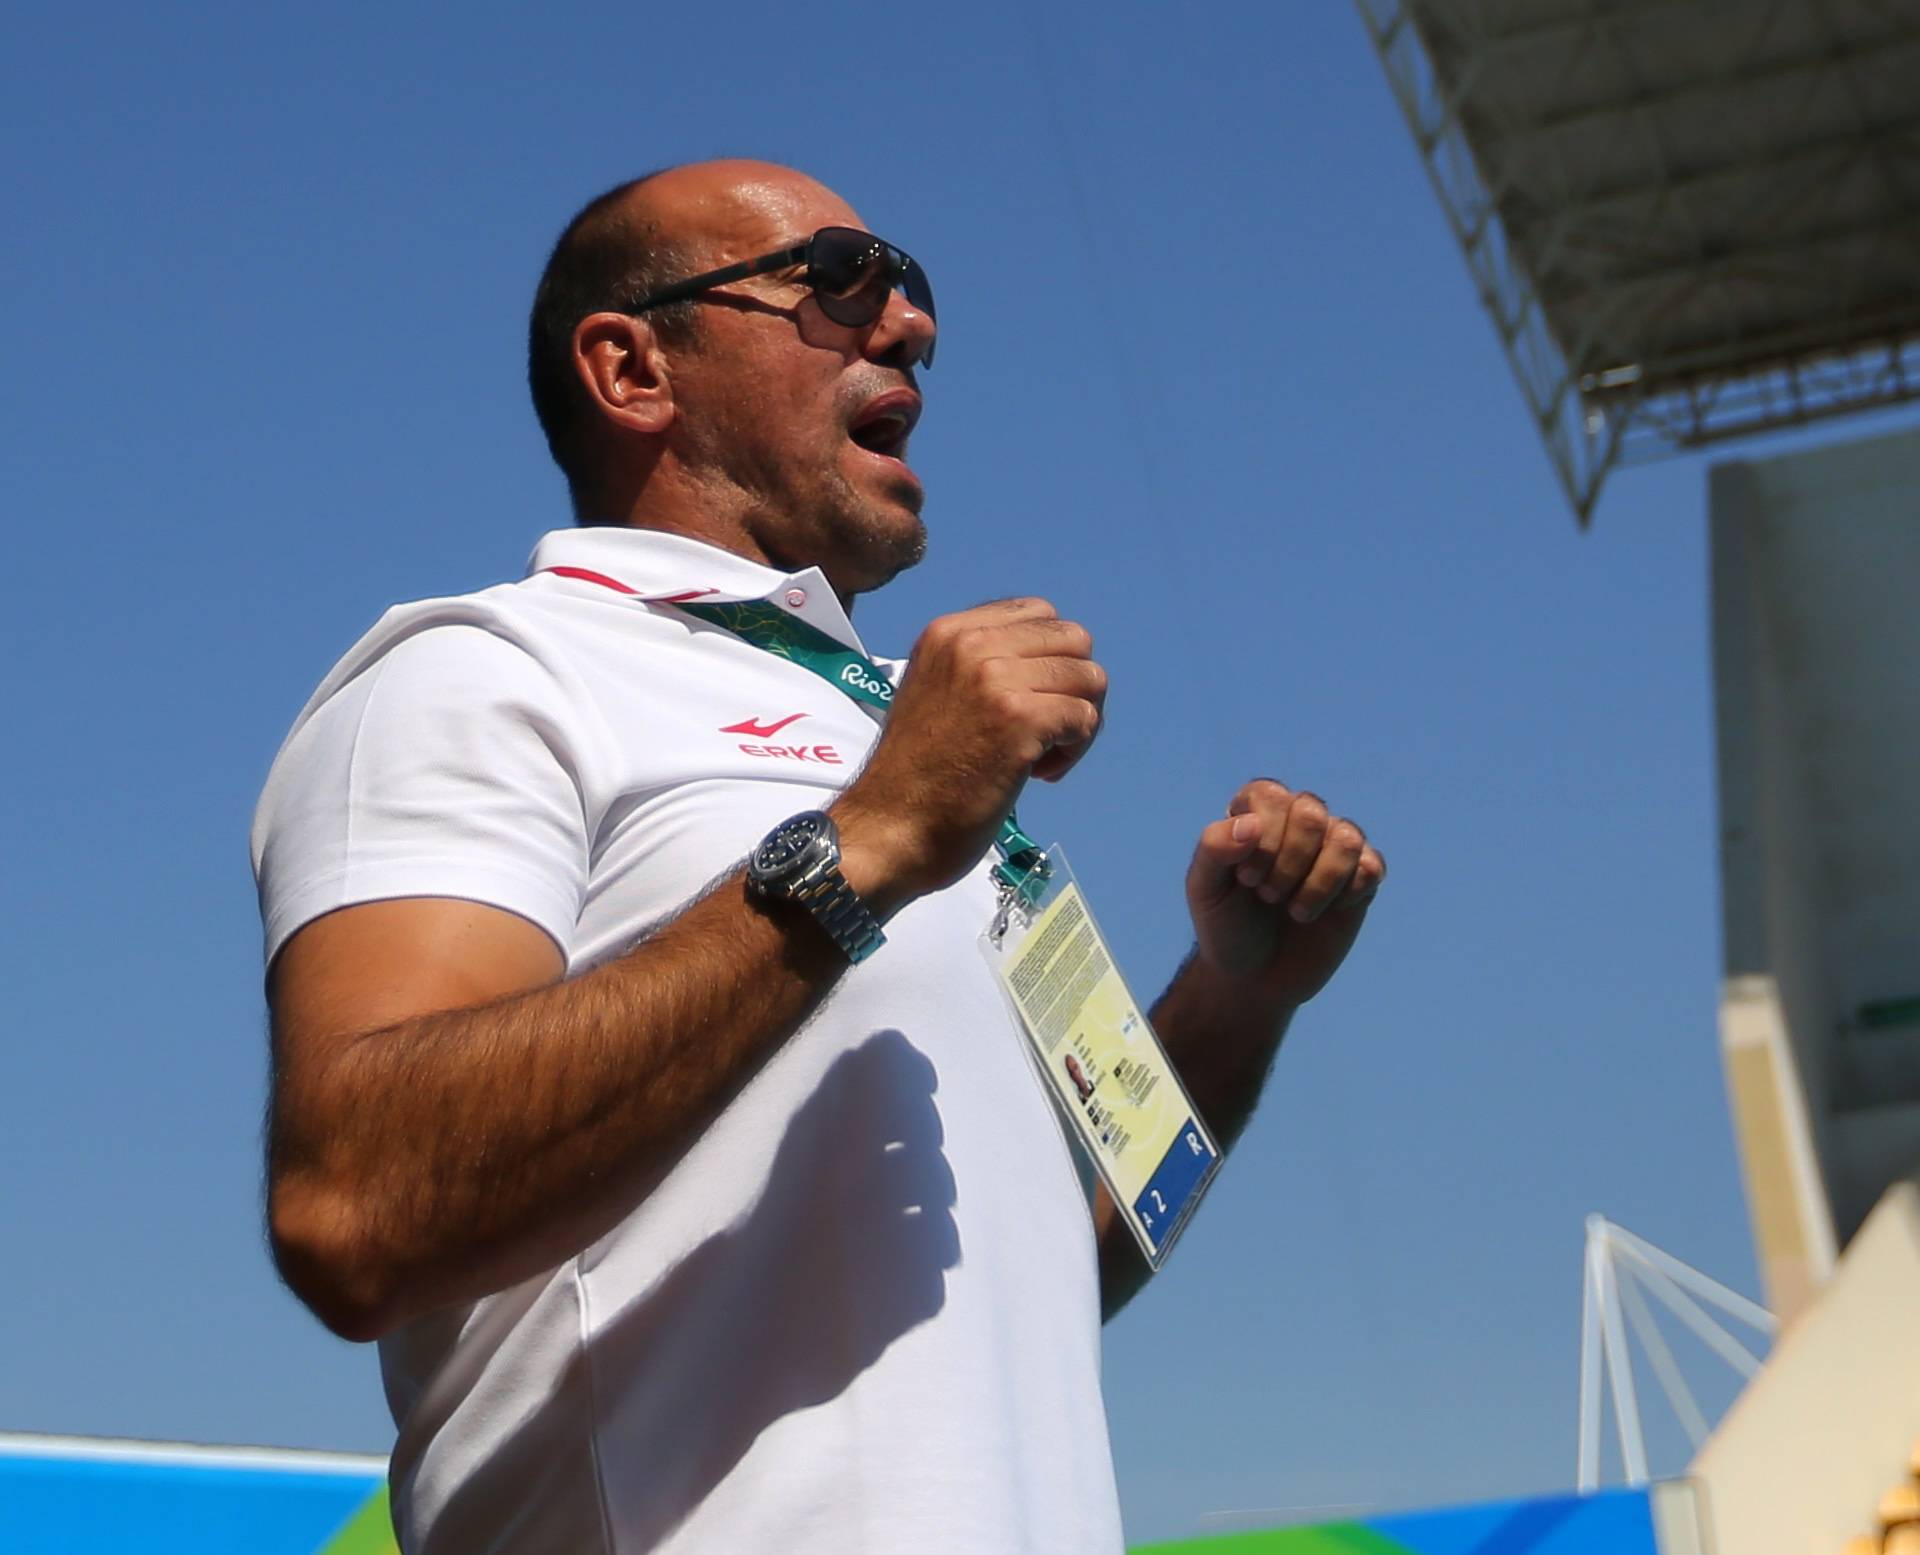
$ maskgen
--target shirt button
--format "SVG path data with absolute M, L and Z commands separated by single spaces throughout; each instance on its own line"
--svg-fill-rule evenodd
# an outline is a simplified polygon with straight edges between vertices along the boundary
M 807 595 L 803 589 L 797 587 L 788 589 L 784 596 L 785 604 L 791 608 L 798 609 L 806 603 Z

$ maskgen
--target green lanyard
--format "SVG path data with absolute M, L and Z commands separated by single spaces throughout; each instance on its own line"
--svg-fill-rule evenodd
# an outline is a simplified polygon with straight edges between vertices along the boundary
M 824 679 L 883 722 L 896 692 L 884 672 L 870 659 L 782 609 L 762 600 L 731 603 L 676 602 L 674 609 L 728 631 L 751 646 L 790 661 Z M 995 846 L 1002 859 L 993 872 L 998 882 L 1024 895 L 1035 892 L 1046 873 L 1044 850 L 1022 829 L 1011 810 L 1002 822 Z

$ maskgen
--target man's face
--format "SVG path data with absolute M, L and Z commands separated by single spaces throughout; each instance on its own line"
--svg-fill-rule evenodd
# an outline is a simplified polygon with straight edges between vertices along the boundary
M 895 293 L 878 321 L 858 328 L 835 324 L 822 313 L 799 270 L 752 278 L 706 293 L 688 342 L 669 349 L 676 409 L 674 448 L 687 472 L 737 519 L 772 561 L 791 568 L 819 564 L 843 596 L 878 587 L 924 554 L 923 487 L 905 461 L 906 437 L 921 407 L 913 372 L 906 364 L 932 336 L 932 324 Z M 769 168 L 753 177 L 686 191 L 681 229 L 695 232 L 699 268 L 714 268 L 802 242 L 821 226 L 863 226 L 857 214 L 829 190 L 790 170 Z

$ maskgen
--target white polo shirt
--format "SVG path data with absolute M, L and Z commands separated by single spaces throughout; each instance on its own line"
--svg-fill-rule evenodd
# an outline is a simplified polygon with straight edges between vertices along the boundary
M 899 912 L 882 949 L 843 978 L 827 1000 L 613 1231 L 555 1270 L 474 1304 L 416 1321 L 380 1344 L 398 1434 L 392 1465 L 396 1522 L 409 1555 L 780 1551 L 787 1555 L 1115 1552 L 1122 1541 L 1100 1389 L 1098 1279 L 1089 1216 L 1066 1138 L 1031 1074 L 1001 995 L 974 946 L 994 904 L 987 856 L 968 878 Z M 854 648 L 860 641 L 818 570 L 787 575 L 703 544 L 653 531 L 595 528 L 547 534 L 521 583 L 393 608 L 339 663 L 301 714 L 272 768 L 252 842 L 269 958 L 305 922 L 349 904 L 414 895 L 469 898 L 522 915 L 555 939 L 572 974 L 619 955 L 743 857 L 783 817 L 826 804 L 855 775 L 879 731 L 867 712 L 811 672 L 671 608 L 671 599 L 768 600 Z

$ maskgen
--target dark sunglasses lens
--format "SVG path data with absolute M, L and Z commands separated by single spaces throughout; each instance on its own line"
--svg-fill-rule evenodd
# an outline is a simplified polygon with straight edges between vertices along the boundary
M 814 234 L 809 257 L 809 283 L 821 311 L 833 322 L 850 327 L 864 327 L 882 316 L 892 290 L 901 287 L 911 305 L 934 319 L 933 296 L 926 275 L 915 260 L 866 232 L 847 228 L 825 228 Z M 931 341 L 919 357 L 920 364 L 931 366 L 933 351 Z
M 850 327 L 871 323 L 884 309 L 893 284 L 891 253 L 887 246 L 869 234 L 845 228 L 822 229 L 814 238 L 810 259 L 809 280 L 821 308 L 830 320 Z

